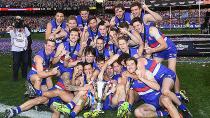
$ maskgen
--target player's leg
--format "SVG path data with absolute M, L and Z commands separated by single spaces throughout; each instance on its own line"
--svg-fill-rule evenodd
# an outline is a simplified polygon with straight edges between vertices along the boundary
M 189 99 L 188 98 L 184 93 L 180 94 L 180 82 L 178 77 L 177 74 L 176 75 L 176 79 L 174 87 L 174 90 L 178 98 L 184 100 L 185 102 L 189 102 Z M 168 61 L 168 68 L 169 68 L 175 72 L 176 73 L 176 58 L 169 58 Z
M 180 118 L 179 112 L 178 111 L 172 102 L 170 98 L 162 95 L 160 96 L 160 100 L 159 100 L 161 105 L 165 107 L 168 111 L 171 117 L 174 118 Z
M 50 98 L 56 97 L 60 97 L 63 101 L 68 103 L 69 102 L 73 99 L 74 95 L 71 93 L 70 92 L 59 89 L 53 89 L 55 90 L 51 90 L 44 92 L 43 91 L 43 96 Z
M 140 118 L 145 118 L 154 117 L 158 117 L 158 115 L 156 111 L 156 108 L 152 105 L 148 104 L 144 104 L 142 105 L 141 105 L 135 109 L 134 113 L 135 115 L 135 117 Z
M 43 104 L 48 101 L 48 98 L 44 97 L 36 97 L 38 98 L 31 99 L 27 101 L 21 105 L 10 109 L 6 109 L 4 116 L 5 118 L 9 118 L 18 115 L 16 114 L 20 114 L 20 113 L 28 110 L 37 105 L 42 104 Z

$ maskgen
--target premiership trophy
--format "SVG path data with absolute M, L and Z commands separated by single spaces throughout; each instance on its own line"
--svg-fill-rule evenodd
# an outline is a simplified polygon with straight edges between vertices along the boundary
M 97 84 L 98 100 L 97 107 L 96 109 L 99 111 L 102 111 L 102 103 L 101 102 L 103 94 L 103 89 L 105 85 L 105 82 L 101 81 L 98 81 Z

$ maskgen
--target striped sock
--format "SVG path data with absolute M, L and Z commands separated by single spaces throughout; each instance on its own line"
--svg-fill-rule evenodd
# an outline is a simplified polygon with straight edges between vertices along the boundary
M 42 91 L 41 90 L 37 90 L 36 88 L 36 93 L 38 96 L 42 96 Z
M 72 100 L 71 102 L 67 104 L 67 106 L 69 109 L 73 109 L 76 105 Z
M 186 111 L 187 109 L 185 105 L 183 104 L 182 104 L 178 106 L 179 109 L 183 111 Z

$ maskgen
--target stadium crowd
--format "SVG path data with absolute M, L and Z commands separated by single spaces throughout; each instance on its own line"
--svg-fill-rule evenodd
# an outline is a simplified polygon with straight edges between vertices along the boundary
M 157 23 L 157 26 L 161 28 L 184 28 L 188 27 L 193 28 L 199 28 L 202 23 L 204 22 L 205 16 L 207 9 L 201 9 L 201 20 L 199 24 L 199 22 L 198 9 L 191 9 L 189 10 L 173 10 L 170 19 L 170 12 L 168 11 L 155 11 L 158 13 L 163 17 L 163 20 Z M 30 28 L 31 28 L 33 32 L 44 32 L 46 29 L 46 25 L 45 25 L 53 16 L 24 16 L 23 18 L 26 24 L 28 24 Z M 7 26 L 11 24 L 12 23 L 15 16 L 2 16 L 0 22 L 2 24 L 0 27 L 0 32 L 5 32 Z M 102 14 L 102 13 L 100 14 L 95 14 L 92 16 L 98 17 L 105 20 L 110 21 L 114 14 L 108 13 Z M 67 16 L 64 18 L 67 19 Z
M 75 7 L 76 8 L 75 10 L 79 8 L 79 6 L 84 5 L 86 5 L 90 7 L 94 7 L 96 6 L 96 2 L 93 0 L 50 0 L 52 1 L 44 0 L 4 0 L 0 2 L 0 7 L 15 8 L 26 8 L 30 7 L 37 8 L 57 8 L 62 9 Z
M 46 104 L 52 111 L 52 118 L 59 118 L 62 113 L 72 118 L 74 118 L 84 109 L 91 110 L 83 114 L 84 118 L 96 117 L 107 110 L 117 110 L 117 117 L 123 118 L 128 116 L 129 114 L 133 114 L 137 117 L 162 117 L 169 116 L 173 118 L 192 118 L 192 115 L 183 102 L 190 102 L 184 91 L 180 90 L 179 76 L 176 73 L 176 64 L 177 50 L 175 45 L 172 40 L 164 35 L 154 24 L 163 20 L 161 15 L 149 9 L 147 5 L 141 6 L 139 2 L 135 2 L 130 5 L 131 12 L 126 12 L 123 4 L 118 4 L 114 9 L 115 15 L 108 21 L 91 16 L 88 7 L 81 7 L 78 16 L 69 16 L 66 21 L 63 12 L 57 12 L 54 17 L 46 24 L 45 41 L 44 47 L 34 56 L 31 69 L 28 73 L 26 83 L 26 93 L 31 99 L 18 106 L 11 108 L 5 110 L 4 117 L 7 118 L 13 117 L 39 104 Z M 22 25 L 20 27 L 19 22 L 14 25 L 7 27 L 7 31 L 10 33 L 14 46 L 21 46 L 15 44 L 25 44 L 20 37 L 24 37 L 24 41 L 27 41 L 25 33 L 27 28 Z M 140 103 L 139 100 L 143 100 L 143 104 L 133 108 L 135 103 Z M 163 60 L 167 60 L 169 65 L 165 66 L 162 63 Z M 57 81 L 54 85 L 52 81 L 53 76 Z M 147 11 L 144 14 L 143 10 Z

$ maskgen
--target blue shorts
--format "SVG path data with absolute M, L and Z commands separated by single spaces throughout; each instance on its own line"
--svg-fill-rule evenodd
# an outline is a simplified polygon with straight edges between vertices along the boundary
M 177 49 L 175 44 L 174 44 L 168 37 L 166 42 L 168 46 L 168 48 L 162 51 L 154 53 L 153 56 L 154 57 L 162 58 L 163 59 L 167 60 L 171 58 L 176 58 L 177 56 Z
M 144 99 L 144 103 L 149 104 L 155 107 L 156 109 L 157 110 L 161 108 L 160 103 L 159 104 L 160 96 L 163 95 L 159 92 L 151 92 L 153 93 L 149 94 L 150 95 L 146 97 L 148 98 Z
M 110 93 L 110 95 L 106 97 L 105 101 L 103 103 L 103 110 L 116 110 L 117 108 L 117 106 L 113 106 L 112 103 L 111 98 L 112 100 L 112 95 Z
M 168 69 L 165 73 L 164 71 L 164 75 L 163 73 L 157 80 L 155 77 L 155 79 L 162 88 L 162 84 L 165 78 L 169 78 L 173 80 L 174 84 L 176 80 L 176 76 L 175 72 L 171 71 L 173 70 Z
M 30 70 L 27 75 L 27 81 L 32 84 L 31 80 L 30 79 L 32 75 L 37 74 L 37 72 L 33 70 Z M 42 81 L 41 85 L 46 85 L 46 79 L 44 79 L 46 78 L 42 79 Z
M 66 67 L 62 64 L 57 64 L 57 66 L 59 66 L 58 70 L 59 70 L 62 75 L 65 71 L 66 72 L 72 73 L 73 69 L 73 68 Z
M 154 57 L 162 58 L 163 59 L 167 60 L 171 58 L 176 58 L 177 56 L 177 52 L 176 48 L 174 49 L 175 48 L 170 48 L 172 49 L 165 50 L 158 52 L 154 53 L 153 56 Z

